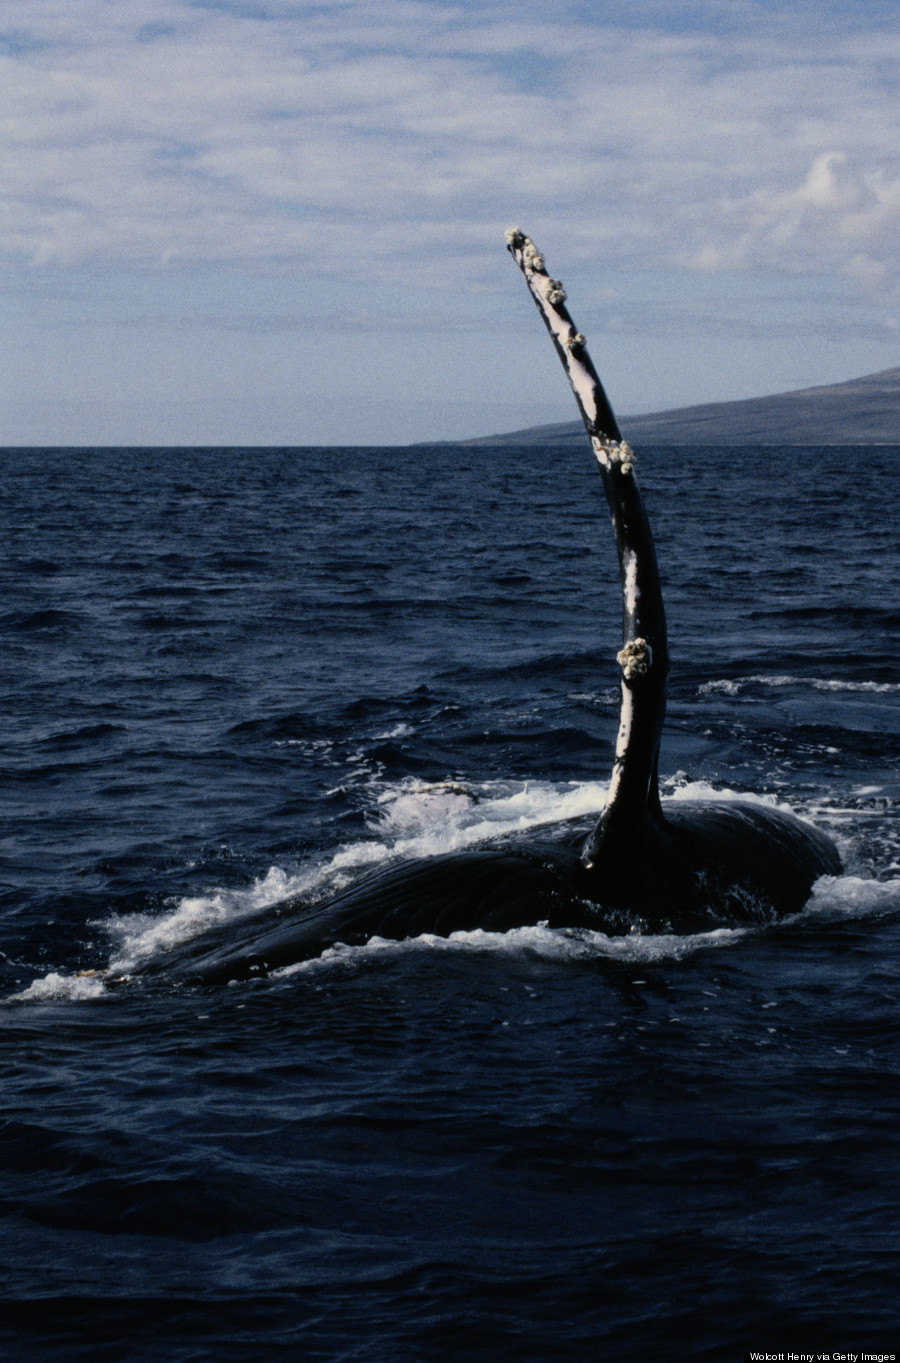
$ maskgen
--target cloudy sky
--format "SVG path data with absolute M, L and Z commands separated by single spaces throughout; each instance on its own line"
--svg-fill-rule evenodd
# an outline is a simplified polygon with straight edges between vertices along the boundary
M 509 224 L 521 225 L 545 251 L 620 415 L 832 382 L 900 364 L 900 13 L 891 0 L 338 0 L 0 0 L 0 265 L 3 289 L 0 444 L 353 444 L 460 438 L 576 416 L 563 376 L 502 237 Z

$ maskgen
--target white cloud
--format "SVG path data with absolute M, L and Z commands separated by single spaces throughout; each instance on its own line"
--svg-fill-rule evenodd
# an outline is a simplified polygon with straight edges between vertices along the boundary
M 516 221 L 534 234 L 569 284 L 586 331 L 616 335 L 600 360 L 623 412 L 823 382 L 895 363 L 900 172 L 896 0 L 698 0 L 688 7 L 669 0 L 515 0 L 4 0 L 0 42 L 0 261 L 16 292 L 6 368 L 25 428 L 42 403 L 122 403 L 117 432 L 144 410 L 142 434 L 233 429 L 275 431 L 264 412 L 278 410 L 279 440 L 328 439 L 317 414 L 332 398 L 336 350 L 369 396 L 422 412 L 409 436 L 437 436 L 440 393 L 451 390 L 485 431 L 571 415 L 542 336 L 517 330 L 525 304 L 503 258 L 503 228 Z M 519 417 L 477 406 L 494 400 L 523 408 Z M 157 401 L 177 415 L 157 426 Z M 387 416 L 380 438 L 402 438 Z M 305 401 L 303 421 L 288 418 Z
M 798 183 L 786 188 L 761 187 L 744 196 L 722 199 L 712 239 L 686 258 L 687 265 L 700 270 L 735 269 L 772 266 L 784 270 L 830 272 L 853 279 L 865 289 L 883 289 L 897 268 L 896 236 L 900 220 L 900 173 L 892 177 L 884 167 L 872 170 L 858 168 L 847 153 L 831 151 L 818 154 Z
M 866 281 L 893 275 L 900 213 L 900 114 L 890 77 L 900 59 L 900 37 L 853 26 L 812 25 L 808 8 L 774 14 L 740 4 L 720 11 L 730 31 L 667 32 L 653 6 L 635 7 L 585 20 L 564 3 L 549 18 L 533 5 L 372 2 L 282 3 L 230 9 L 169 0 L 7 0 L 5 20 L 17 38 L 0 67 L 3 114 L 3 250 L 38 263 L 216 261 L 267 268 L 302 258 L 310 268 L 350 279 L 402 269 L 408 278 L 450 282 L 447 259 L 484 278 L 507 216 L 568 237 L 577 256 L 603 253 L 607 266 L 670 261 L 708 270 L 771 266 L 787 270 L 830 269 Z

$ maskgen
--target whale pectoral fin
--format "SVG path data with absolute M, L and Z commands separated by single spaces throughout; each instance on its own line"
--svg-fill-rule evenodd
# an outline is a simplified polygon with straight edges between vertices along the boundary
M 524 232 L 514 227 L 507 232 L 507 246 L 523 274 L 534 301 L 552 339 L 571 386 L 601 474 L 615 534 L 623 598 L 623 646 L 617 657 L 622 669 L 620 718 L 615 760 L 606 807 L 583 853 L 587 867 L 596 863 L 603 846 L 626 837 L 638 842 L 644 826 L 659 821 L 658 752 L 665 711 L 668 654 L 666 626 L 658 567 L 649 522 L 634 469 L 635 455 L 623 438 L 583 337 L 577 330 L 565 305 L 566 294 L 558 280 L 549 278 L 541 252 Z

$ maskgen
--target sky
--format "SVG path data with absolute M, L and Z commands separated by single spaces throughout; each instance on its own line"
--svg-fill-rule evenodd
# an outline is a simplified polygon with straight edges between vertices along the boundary
M 562 371 L 503 240 L 506 227 L 521 226 L 541 247 L 620 416 L 840 381 L 900 365 L 900 13 L 895 0 L 515 0 L 0 0 L 0 445 L 350 445 L 462 439 L 577 417 Z

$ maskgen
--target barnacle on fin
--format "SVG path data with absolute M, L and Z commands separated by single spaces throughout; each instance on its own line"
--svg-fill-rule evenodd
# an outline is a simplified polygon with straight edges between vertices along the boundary
M 645 639 L 639 637 L 629 641 L 617 654 L 617 661 L 623 670 L 625 680 L 629 681 L 646 674 L 652 664 L 652 648 Z

